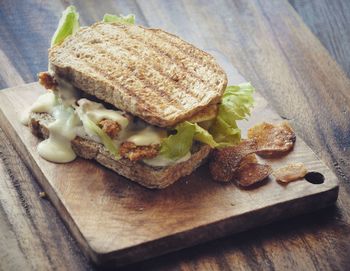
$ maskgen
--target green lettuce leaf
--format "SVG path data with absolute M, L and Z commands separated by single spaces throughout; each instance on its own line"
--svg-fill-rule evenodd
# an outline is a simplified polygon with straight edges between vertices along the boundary
M 206 130 L 201 127 L 196 123 L 184 122 L 188 125 L 194 125 L 195 127 L 195 133 L 193 139 L 197 141 L 199 141 L 208 145 L 214 148 L 218 146 L 218 144 L 214 139 L 212 135 Z
M 119 23 L 131 24 L 135 24 L 135 16 L 134 14 L 130 14 L 125 16 L 121 15 L 120 16 L 111 14 L 106 13 L 103 18 L 103 22 L 110 23 L 116 22 Z
M 246 83 L 236 86 L 230 86 L 226 88 L 219 107 L 218 114 L 208 131 L 204 129 L 197 124 L 186 121 L 175 126 L 176 134 L 171 135 L 164 139 L 162 143 L 160 154 L 174 160 L 180 159 L 190 151 L 194 140 L 210 145 L 212 148 L 219 147 L 231 146 L 239 143 L 241 136 L 241 131 L 237 125 L 237 120 L 242 120 L 247 118 L 250 114 L 251 107 L 253 106 L 254 102 L 253 96 L 254 90 L 250 83 Z
M 52 38 L 51 43 L 51 47 L 57 44 L 59 44 L 63 42 L 65 38 L 75 33 L 79 28 L 79 15 L 76 11 L 75 7 L 73 6 L 68 6 L 63 12 L 57 28 Z
M 218 114 L 213 125 L 209 129 L 210 134 L 212 135 L 214 139 L 219 145 L 218 147 L 232 146 L 239 143 L 241 136 L 241 132 L 237 125 L 237 120 L 241 120 L 245 119 L 250 115 L 250 111 L 254 103 L 253 94 L 255 90 L 250 83 L 244 83 L 237 86 L 228 86 L 225 91 L 221 102 L 219 106 Z
M 163 140 L 162 143 L 160 154 L 165 156 L 168 158 L 175 160 L 179 159 L 186 155 L 190 150 L 192 146 L 193 140 L 199 141 L 209 145 L 214 148 L 218 145 L 208 131 L 207 131 L 195 123 L 191 123 L 187 121 L 178 124 L 175 128 L 176 134 L 171 135 Z
M 192 146 L 193 139 L 195 132 L 195 127 L 191 125 L 187 125 L 184 123 L 179 123 L 175 128 L 176 134 L 171 135 L 164 139 L 161 146 L 160 154 L 165 156 L 171 159 L 176 160 L 180 159 L 188 153 Z
M 87 128 L 98 136 L 101 140 L 103 144 L 108 150 L 110 153 L 114 155 L 116 159 L 120 159 L 120 156 L 118 150 L 113 141 L 104 131 L 91 120 L 86 116 L 85 115 L 82 119 L 83 125 L 87 127 Z

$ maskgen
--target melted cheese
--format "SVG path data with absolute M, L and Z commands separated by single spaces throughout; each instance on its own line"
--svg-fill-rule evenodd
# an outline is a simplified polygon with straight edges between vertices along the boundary
M 106 109 L 102 104 L 90 101 L 86 99 L 80 99 L 78 102 L 79 106 L 82 108 L 82 112 L 86 114 L 89 118 L 91 120 L 95 123 L 99 123 L 101 120 L 105 119 L 109 119 L 114 121 L 118 123 L 123 128 L 127 127 L 129 120 L 125 117 L 124 117 L 121 111 Z
M 29 122 L 30 114 L 31 111 L 30 110 L 26 110 L 23 112 L 22 113 L 20 117 L 20 120 L 21 124 L 27 126 Z
M 39 143 L 38 147 L 37 148 L 39 155 L 43 158 L 49 161 L 57 163 L 65 163 L 73 161 L 76 157 L 75 153 L 72 149 L 70 144 L 63 138 L 65 137 L 60 137 L 59 134 L 55 134 L 55 136 L 51 136 L 47 139 Z
M 41 113 L 52 113 L 54 107 L 57 103 L 57 100 L 53 92 L 50 91 L 46 93 L 38 97 L 38 98 L 32 105 L 29 109 L 24 112 L 23 113 L 21 117 L 21 123 L 25 125 L 28 125 L 30 113 L 32 112 Z
M 116 122 L 121 125 L 122 128 L 125 128 L 128 124 L 128 119 L 124 117 L 121 113 L 113 110 L 105 109 L 95 109 L 95 110 L 88 112 L 87 111 L 87 116 L 93 121 L 96 123 L 100 122 L 101 120 L 106 119 L 112 120 Z
M 45 159 L 53 162 L 62 163 L 70 162 L 76 158 L 76 155 L 72 149 L 71 142 L 76 136 L 76 126 L 79 125 L 79 121 L 76 117 L 74 110 L 72 108 L 62 105 L 58 105 L 58 100 L 54 93 L 50 91 L 48 92 L 38 97 L 38 98 L 29 109 L 25 111 L 21 118 L 21 122 L 26 125 L 29 123 L 29 117 L 31 112 L 40 113 L 48 113 L 53 115 L 56 120 L 48 125 L 49 137 L 40 143 L 37 148 L 39 155 Z
M 32 113 L 33 112 L 41 113 L 45 112 L 48 113 L 52 113 L 54 107 L 57 103 L 56 97 L 55 96 L 53 92 L 50 91 L 46 93 L 38 97 L 38 98 L 33 104 L 30 109 Z
M 67 81 L 61 78 L 57 77 L 56 76 L 56 80 L 58 84 L 57 89 L 58 96 L 60 97 L 63 104 L 67 106 L 71 106 L 75 104 L 75 103 L 79 98 L 79 92 L 77 88 L 76 88 L 71 84 Z
M 144 159 L 143 162 L 148 165 L 155 167 L 163 167 L 175 164 L 189 160 L 191 156 L 191 154 L 189 151 L 186 155 L 179 159 L 174 161 L 175 160 L 173 160 L 161 155 L 156 156 L 155 158 L 149 159 Z
M 72 108 L 67 107 L 63 105 L 54 107 L 53 114 L 55 121 L 48 125 L 49 134 L 49 138 L 41 142 L 38 146 L 38 152 L 40 156 L 49 161 L 59 163 L 64 163 L 69 162 L 75 159 L 76 155 L 73 150 L 71 146 L 71 142 L 76 136 L 76 128 L 79 124 L 79 120 L 77 118 L 75 113 Z
M 140 131 L 128 138 L 127 137 L 127 141 L 131 142 L 138 146 L 145 146 L 155 144 L 160 144 L 161 142 L 161 132 L 157 129 L 154 127 L 149 126 L 144 129 Z

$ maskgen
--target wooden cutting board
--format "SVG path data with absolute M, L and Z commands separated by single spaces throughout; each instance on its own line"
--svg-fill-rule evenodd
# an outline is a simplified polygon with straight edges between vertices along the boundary
M 234 183 L 224 184 L 212 182 L 206 164 L 191 175 L 163 190 L 148 190 L 91 161 L 80 159 L 68 164 L 56 164 L 46 161 L 39 156 L 36 149 L 39 140 L 30 133 L 29 129 L 19 122 L 20 114 L 45 90 L 36 83 L 32 83 L 0 91 L 0 124 L 48 196 L 84 252 L 97 264 L 112 263 L 122 265 L 142 260 L 230 234 L 242 231 L 280 219 L 315 210 L 326 206 L 336 201 L 338 194 L 338 182 L 335 175 L 319 160 L 301 138 L 297 138 L 294 150 L 283 158 L 264 161 L 276 168 L 294 162 L 303 162 L 310 171 L 317 171 L 325 176 L 324 184 L 313 184 L 303 180 L 294 182 L 284 186 L 278 184 L 271 176 L 266 185 L 253 190 L 241 190 Z M 276 122 L 282 120 L 258 93 L 255 95 L 256 105 L 249 121 L 240 122 L 244 136 L 248 127 L 263 121 Z M 217 57 L 226 70 L 231 70 L 233 75 L 229 76 L 231 82 L 245 81 L 215 52 L 210 52 Z

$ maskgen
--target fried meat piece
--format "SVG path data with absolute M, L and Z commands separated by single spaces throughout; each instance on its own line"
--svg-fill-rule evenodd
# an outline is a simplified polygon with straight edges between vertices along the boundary
M 57 88 L 58 84 L 54 77 L 47 72 L 40 72 L 38 75 L 39 83 L 47 89 L 55 90 Z
M 128 159 L 132 161 L 136 161 L 144 159 L 148 159 L 156 157 L 159 153 L 160 145 L 156 144 L 154 144 L 146 146 L 137 146 L 135 143 L 126 141 L 121 144 L 119 152 L 121 156 Z
M 107 119 L 102 119 L 98 124 L 98 125 L 107 135 L 113 139 L 116 137 L 121 130 L 121 126 L 115 121 Z

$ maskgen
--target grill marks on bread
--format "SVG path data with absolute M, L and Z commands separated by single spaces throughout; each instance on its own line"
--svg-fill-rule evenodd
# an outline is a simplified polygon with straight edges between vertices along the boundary
M 226 75 L 211 56 L 176 37 L 161 30 L 147 29 L 137 26 L 98 23 L 90 27 L 83 29 L 73 36 L 65 40 L 63 44 L 51 49 L 49 57 L 53 69 L 58 75 L 68 78 L 73 84 L 87 92 L 120 108 L 144 119 L 152 124 L 162 126 L 170 126 L 188 118 L 210 104 L 217 103 L 220 99 L 227 82 Z

